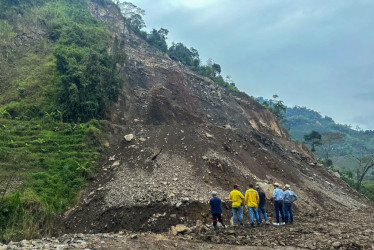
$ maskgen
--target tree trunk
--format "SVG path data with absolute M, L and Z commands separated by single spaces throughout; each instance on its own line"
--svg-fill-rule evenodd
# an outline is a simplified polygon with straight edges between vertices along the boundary
M 366 166 L 366 167 L 361 175 L 359 175 L 359 170 L 357 170 L 357 180 L 358 180 L 356 188 L 357 191 L 360 191 L 362 182 L 366 174 L 369 170 L 370 168 L 374 166 L 374 163 L 370 163 L 372 164 Z
M 362 176 L 358 181 L 356 187 L 356 189 L 359 193 L 360 191 L 363 178 Z

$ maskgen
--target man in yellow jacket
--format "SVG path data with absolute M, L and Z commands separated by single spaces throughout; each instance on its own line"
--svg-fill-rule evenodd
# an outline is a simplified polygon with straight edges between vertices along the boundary
M 250 219 L 251 228 L 252 227 L 254 227 L 254 223 L 253 212 L 256 218 L 257 225 L 260 225 L 258 213 L 257 208 L 258 208 L 259 200 L 259 195 L 257 191 L 252 187 L 254 187 L 253 184 L 249 184 L 249 188 L 245 193 L 245 197 L 244 204 L 247 206 Z
M 239 191 L 239 187 L 240 187 L 237 183 L 236 185 L 235 183 L 234 188 L 231 192 L 230 191 L 229 198 L 232 202 L 233 223 L 234 226 L 236 226 L 237 220 L 237 213 L 239 216 L 239 222 L 243 227 L 243 214 L 242 201 L 244 198 L 243 194 Z

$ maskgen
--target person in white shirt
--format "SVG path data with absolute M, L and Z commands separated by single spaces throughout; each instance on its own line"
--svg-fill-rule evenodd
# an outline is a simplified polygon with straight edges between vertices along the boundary
M 275 183 L 273 184 L 274 188 L 273 195 L 274 205 L 276 216 L 276 223 L 274 223 L 272 224 L 277 226 L 281 225 L 284 225 L 285 223 L 285 218 L 283 210 L 283 201 L 284 195 L 282 189 L 279 188 L 279 183 Z M 282 218 L 282 222 L 280 225 L 280 214 Z

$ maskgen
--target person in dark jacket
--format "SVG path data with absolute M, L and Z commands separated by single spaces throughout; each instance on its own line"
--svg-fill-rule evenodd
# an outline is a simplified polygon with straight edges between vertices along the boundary
M 213 191 L 212 193 L 212 197 L 210 200 L 211 211 L 213 219 L 213 223 L 214 229 L 217 229 L 217 218 L 222 225 L 225 229 L 225 225 L 222 218 L 221 201 L 221 199 L 217 196 L 217 192 Z
M 259 195 L 258 213 L 259 221 L 260 225 L 262 222 L 261 215 L 262 213 L 266 224 L 269 224 L 267 215 L 266 210 L 266 205 L 265 207 L 266 199 L 265 191 L 261 190 L 260 186 L 257 185 L 255 188 L 257 191 Z

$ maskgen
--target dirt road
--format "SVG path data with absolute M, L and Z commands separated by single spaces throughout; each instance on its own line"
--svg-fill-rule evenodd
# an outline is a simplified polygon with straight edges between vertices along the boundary
M 265 225 L 251 229 L 248 224 L 248 214 L 244 213 L 246 224 L 242 227 L 229 227 L 225 229 L 221 228 L 215 232 L 208 224 L 200 227 L 191 227 L 188 231 L 175 236 L 168 232 L 157 234 L 150 232 L 136 232 L 126 231 L 114 233 L 94 234 L 67 234 L 60 237 L 18 242 L 0 246 L 0 250 L 7 249 L 233 249 L 237 250 L 242 249 L 358 249 L 374 249 L 374 212 L 371 208 L 366 210 L 330 212 L 326 211 L 316 216 L 296 216 L 294 224 L 281 226 Z

